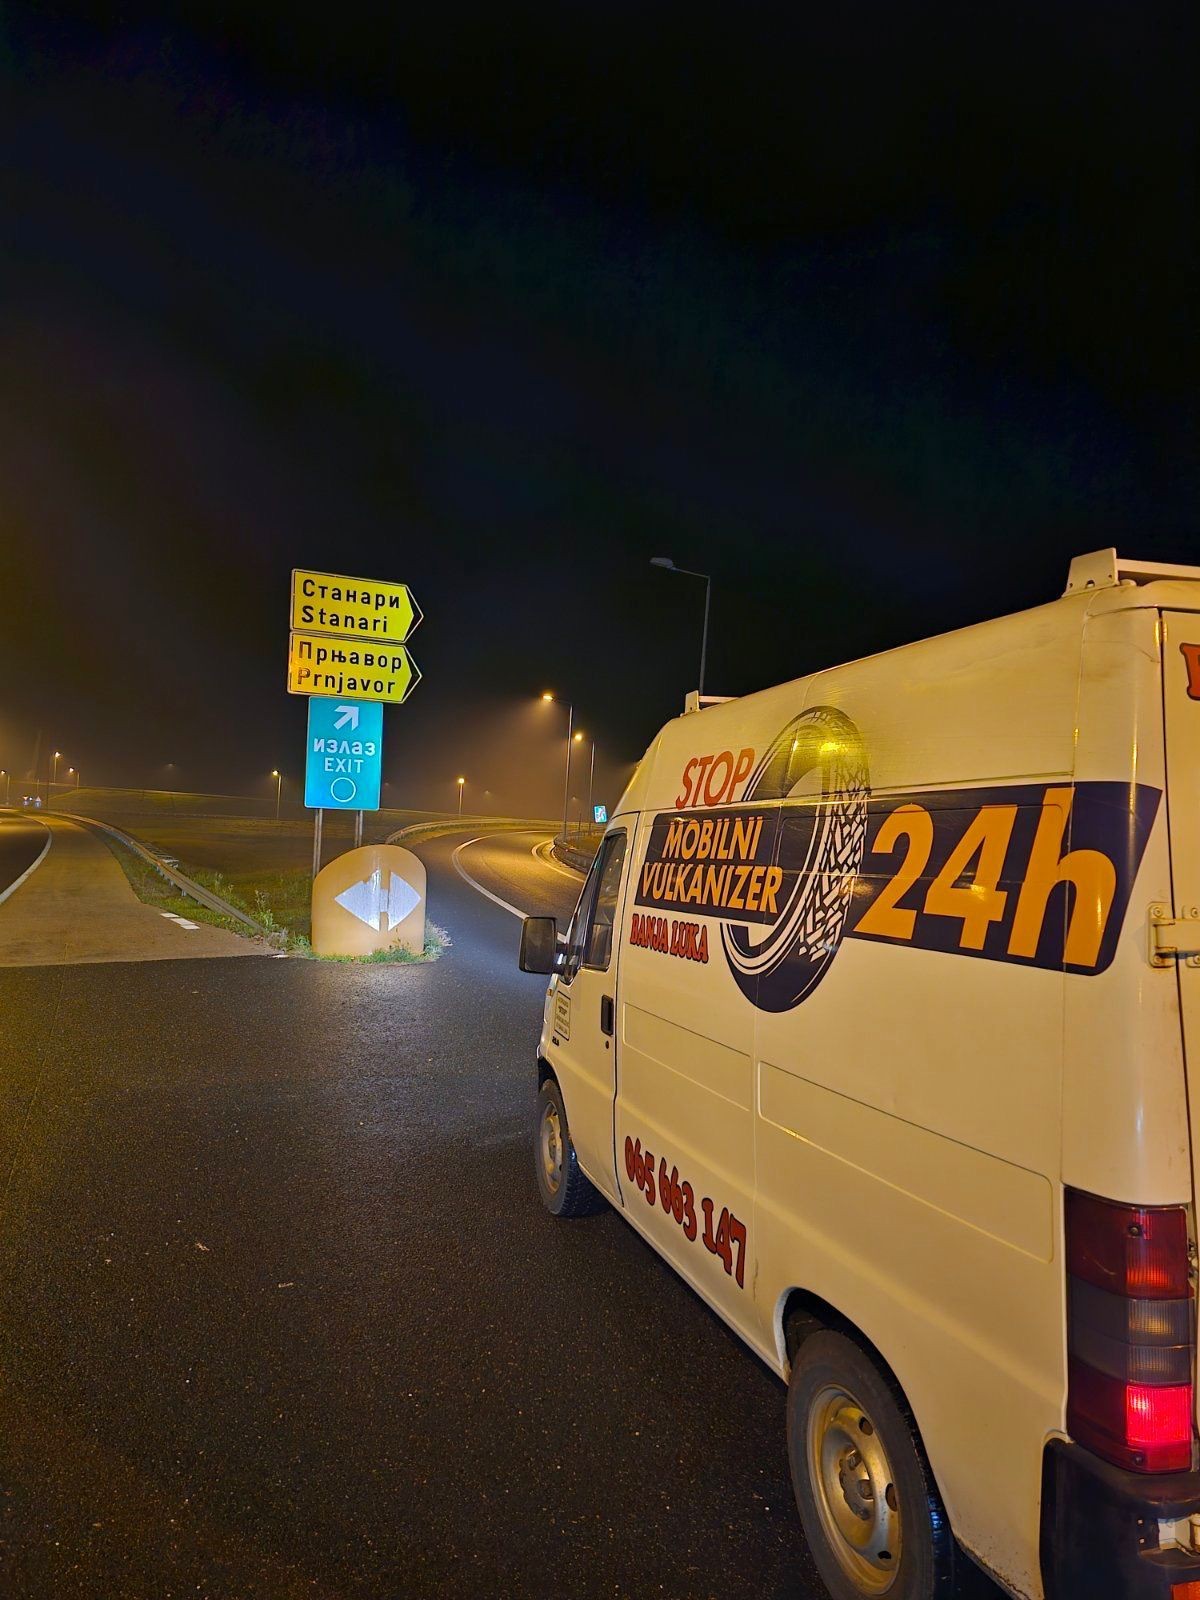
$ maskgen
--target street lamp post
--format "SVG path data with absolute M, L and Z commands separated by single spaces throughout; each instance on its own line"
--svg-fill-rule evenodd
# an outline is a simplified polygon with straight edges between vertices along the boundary
M 0 776 L 4 777 L 6 782 L 6 792 L 5 805 L 10 805 L 11 775 L 6 770 L 0 769 Z
M 58 763 L 61 758 L 61 752 L 56 750 L 53 755 L 53 764 L 50 791 L 48 795 L 48 801 L 52 801 L 53 797 L 53 789 L 57 781 L 57 769 Z
M 582 818 L 581 814 L 577 816 L 577 827 L 576 834 L 577 844 L 579 843 L 582 825 Z M 582 731 L 575 731 L 573 738 L 573 743 L 578 744 L 584 740 L 584 735 Z
M 459 776 L 456 781 L 458 790 L 458 817 L 462 816 L 463 797 L 466 779 L 462 776 Z
M 591 755 L 590 759 L 587 814 L 591 821 L 588 826 L 594 826 L 593 792 L 596 745 L 593 737 L 591 744 Z
M 671 558 L 661 557 L 654 557 L 649 564 L 684 575 L 694 576 L 705 581 L 705 597 L 698 692 L 702 697 L 704 690 L 704 685 L 711 588 L 711 576 L 689 569 L 678 568 Z
M 281 796 L 282 774 L 280 769 L 272 769 L 271 776 L 276 779 L 277 785 L 277 790 L 275 820 L 278 824 L 280 820 L 280 808 Z
M 568 720 L 564 782 L 563 819 L 562 837 L 565 845 L 567 837 L 571 754 L 573 738 L 573 704 L 567 702 Z M 543 702 L 562 704 L 551 692 L 545 692 L 542 696 Z

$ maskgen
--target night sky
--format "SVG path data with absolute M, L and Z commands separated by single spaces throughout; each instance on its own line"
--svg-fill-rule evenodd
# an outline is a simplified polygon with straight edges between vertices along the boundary
M 1198 562 L 1195 7 L 1091 3 L 992 7 L 862 4 L 834 8 L 450 5 L 399 10 L 116 6 L 98 27 L 83 6 L 0 10 L 0 767 L 27 770 L 38 730 L 96 782 L 263 792 L 268 768 L 299 769 L 305 703 L 284 693 L 289 569 L 297 565 L 409 582 L 426 614 L 412 647 L 425 678 L 407 706 L 386 713 L 386 770 L 394 802 L 452 805 L 457 772 L 495 809 L 555 810 L 562 720 L 536 696 L 557 688 L 598 741 L 598 798 L 615 799 L 623 772 L 695 683 L 703 586 L 649 568 L 656 553 L 714 575 L 708 689 L 731 695 L 1059 595 L 1071 554 L 1111 544 L 1137 557 Z

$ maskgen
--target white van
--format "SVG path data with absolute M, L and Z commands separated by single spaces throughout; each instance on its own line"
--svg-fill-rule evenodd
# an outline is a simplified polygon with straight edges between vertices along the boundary
M 609 1201 L 788 1384 L 787 1441 L 803 1530 L 831 1595 L 921 1600 L 964 1592 L 980 1567 L 1013 1596 L 1068 1600 L 1200 1600 L 1200 1472 L 1195 1413 L 1195 1209 L 1192 1157 L 1200 1132 L 1200 569 L 1129 563 L 1104 550 L 1073 561 L 1066 595 L 1049 605 L 872 657 L 674 720 L 655 738 L 610 823 L 562 947 L 548 918 L 525 923 L 521 965 L 551 976 L 538 1055 L 537 1178 L 547 1208 L 566 1217 Z

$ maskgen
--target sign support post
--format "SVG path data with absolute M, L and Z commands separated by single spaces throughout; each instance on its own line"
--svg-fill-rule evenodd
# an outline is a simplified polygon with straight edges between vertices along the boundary
M 314 836 L 312 877 L 315 879 L 321 868 L 322 841 L 323 827 L 323 809 L 317 807 L 314 818 Z
M 364 811 L 360 810 L 356 812 L 355 829 L 355 837 L 354 846 L 356 849 L 361 847 L 363 835 L 364 815 Z

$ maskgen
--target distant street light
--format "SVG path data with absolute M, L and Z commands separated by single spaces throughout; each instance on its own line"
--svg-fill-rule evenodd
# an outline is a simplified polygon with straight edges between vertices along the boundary
M 51 794 L 47 797 L 52 799 L 52 790 L 57 781 L 57 769 L 58 763 L 61 758 L 61 751 L 55 750 L 53 757 L 53 765 L 51 783 Z
M 563 819 L 563 827 L 562 836 L 565 843 L 567 837 L 571 754 L 573 739 L 573 704 L 558 701 L 553 693 L 546 691 L 541 697 L 543 702 L 565 704 L 568 711 L 568 717 L 564 782 Z
M 0 776 L 4 777 L 6 782 L 6 792 L 5 805 L 10 805 L 11 778 L 11 774 L 0 768 Z
M 280 821 L 280 807 L 282 776 L 281 771 L 277 769 L 272 769 L 271 776 L 277 780 L 277 791 L 275 819 L 277 823 Z
M 711 576 L 688 569 L 678 568 L 670 557 L 653 557 L 650 564 L 670 571 L 703 579 L 706 584 L 698 692 L 703 696 L 705 673 L 711 587 Z
M 458 789 L 458 814 L 460 818 L 462 814 L 463 797 L 466 780 L 464 776 L 459 776 L 456 781 Z

